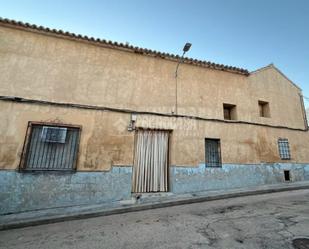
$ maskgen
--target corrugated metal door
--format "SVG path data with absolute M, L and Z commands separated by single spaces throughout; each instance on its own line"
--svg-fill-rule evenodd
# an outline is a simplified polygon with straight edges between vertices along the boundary
M 138 130 L 136 133 L 135 152 L 134 159 L 132 188 L 134 192 L 157 192 L 168 191 L 168 157 L 169 131 L 145 130 Z

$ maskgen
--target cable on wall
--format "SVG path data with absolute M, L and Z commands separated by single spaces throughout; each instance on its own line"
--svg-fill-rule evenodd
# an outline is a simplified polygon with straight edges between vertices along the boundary
M 296 131 L 301 131 L 308 132 L 308 127 L 304 129 L 284 126 L 264 124 L 260 123 L 251 122 L 236 120 L 226 120 L 209 118 L 205 118 L 197 116 L 185 115 L 172 114 L 155 112 L 143 111 L 139 111 L 128 109 L 115 108 L 100 106 L 91 105 L 79 104 L 60 102 L 56 102 L 40 100 L 24 98 L 15 96 L 0 96 L 0 101 L 5 101 L 21 103 L 30 104 L 45 105 L 62 107 L 71 108 L 84 109 L 93 110 L 106 111 L 122 113 L 130 114 L 151 115 L 166 117 L 184 118 L 188 119 L 192 119 L 202 121 L 206 121 L 223 123 L 234 124 L 243 124 L 260 126 L 281 129 L 286 129 Z

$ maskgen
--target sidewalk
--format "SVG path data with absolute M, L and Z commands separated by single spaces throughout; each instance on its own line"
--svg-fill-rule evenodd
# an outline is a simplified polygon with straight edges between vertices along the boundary
M 88 205 L 57 208 L 25 212 L 0 216 L 0 230 L 19 228 L 29 226 L 39 225 L 93 217 L 131 212 L 164 207 L 208 201 L 254 195 L 270 193 L 303 189 L 309 189 L 309 181 L 302 181 L 304 182 L 287 183 L 266 185 L 255 187 L 229 190 L 209 191 L 197 192 L 190 194 L 177 195 L 168 193 L 167 195 L 156 194 L 142 195 L 136 202 L 132 201 L 125 201 L 106 204 Z

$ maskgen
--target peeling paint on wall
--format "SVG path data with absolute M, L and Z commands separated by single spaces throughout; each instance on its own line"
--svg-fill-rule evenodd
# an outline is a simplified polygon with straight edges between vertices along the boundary
M 199 191 L 232 189 L 239 188 L 243 188 L 253 186 L 258 186 L 268 184 L 284 183 L 284 170 L 290 170 L 291 177 L 291 181 L 300 181 L 309 180 L 309 164 L 274 163 L 276 164 L 254 164 L 250 165 L 232 164 L 223 164 L 221 168 L 207 168 L 204 164 L 200 164 L 199 167 L 192 168 L 184 167 L 171 167 L 171 191 L 174 193 L 190 193 Z
M 112 167 L 111 171 L 101 172 L 81 172 L 64 174 L 60 173 L 20 173 L 13 171 L 0 171 L 1 192 L 0 193 L 0 214 L 26 211 L 40 209 L 80 205 L 102 204 L 106 203 L 110 204 L 115 201 L 132 199 L 131 192 L 132 167 L 128 166 Z M 280 183 L 284 182 L 283 170 L 290 170 L 291 177 L 291 181 L 300 181 L 309 180 L 309 164 L 291 164 L 293 163 L 279 164 L 258 164 L 252 165 L 230 164 L 223 164 L 223 168 L 207 168 L 204 164 L 200 164 L 199 167 L 170 167 L 170 192 L 176 194 L 192 193 L 200 191 L 215 190 L 228 190 L 238 188 L 271 184 Z

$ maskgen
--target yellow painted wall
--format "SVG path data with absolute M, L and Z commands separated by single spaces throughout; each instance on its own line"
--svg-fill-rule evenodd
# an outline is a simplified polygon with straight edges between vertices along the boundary
M 96 105 L 120 108 L 128 108 L 143 111 L 155 111 L 167 113 L 175 112 L 175 87 L 176 83 L 175 74 L 176 62 L 93 45 L 83 42 L 78 42 L 19 30 L 0 27 L 0 77 L 1 95 L 18 96 L 30 98 L 54 101 Z M 296 128 L 304 128 L 304 124 L 299 96 L 299 90 L 278 72 L 273 67 L 248 76 L 190 65 L 184 64 L 179 66 L 178 80 L 178 113 L 205 117 L 223 119 L 222 103 L 237 104 L 237 116 L 239 120 L 289 126 Z M 258 114 L 257 100 L 265 100 L 270 102 L 271 112 L 271 119 L 261 119 Z
M 11 102 L 0 102 L 0 111 L 3 121 L 0 125 L 0 168 L 4 169 L 13 169 L 17 168 L 19 164 L 28 123 L 28 121 L 35 121 L 67 124 L 82 125 L 78 162 L 78 170 L 108 170 L 113 165 L 132 165 L 133 155 L 134 134 L 127 132 L 127 125 L 130 116 L 127 114 L 117 114 L 109 112 L 103 112 L 65 108 L 13 103 Z
M 175 111 L 175 74 L 176 62 L 89 44 L 0 26 L 0 95 L 25 97 L 25 98 L 132 109 L 138 111 L 151 111 L 170 114 Z M 270 67 L 247 76 L 190 65 L 182 64 L 179 68 L 178 79 L 178 113 L 208 118 L 223 119 L 222 103 L 237 104 L 237 118 L 242 121 L 262 123 L 304 129 L 304 123 L 301 104 L 299 96 L 300 91 L 274 68 Z M 3 121 L 0 125 L 0 168 L 14 169 L 18 167 L 28 121 L 54 121 L 68 124 L 83 125 L 78 163 L 78 170 L 108 170 L 113 165 L 131 165 L 133 160 L 134 133 L 126 131 L 131 115 L 118 113 L 13 103 L 0 101 L 0 112 Z M 279 161 L 277 147 L 277 137 L 289 137 L 293 162 L 309 162 L 307 132 L 270 128 L 251 125 L 165 118 L 150 116 L 138 115 L 137 125 L 141 127 L 151 127 L 172 128 L 171 163 L 179 165 L 196 165 L 204 161 L 204 137 L 221 138 L 223 163 L 254 163 Z M 258 111 L 258 100 L 269 101 L 271 118 L 260 118 Z
M 19 164 L 28 121 L 34 121 L 81 125 L 82 127 L 77 169 L 82 170 L 110 170 L 112 165 L 132 165 L 133 161 L 134 139 L 134 133 L 127 130 L 130 118 L 129 114 L 76 109 L 7 102 L 0 102 L 0 112 L 3 119 L 0 126 L 0 169 L 17 169 Z M 304 163 L 309 161 L 308 149 L 309 145 L 308 132 L 303 132 L 232 123 L 228 124 L 206 121 L 198 121 L 190 119 L 160 117 L 149 115 L 137 115 L 136 126 L 160 129 L 172 129 L 170 154 L 172 165 L 187 166 L 196 166 L 204 161 L 204 138 L 221 138 L 222 158 L 223 163 L 246 163 L 277 162 L 281 161 L 278 155 L 277 140 L 280 137 L 288 138 L 291 148 L 292 162 Z

